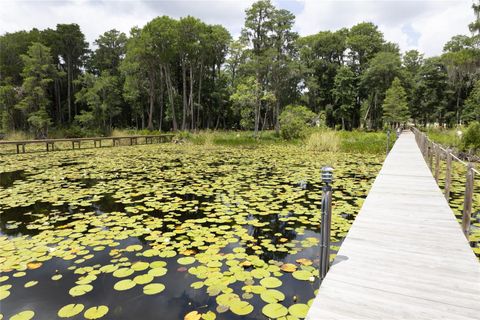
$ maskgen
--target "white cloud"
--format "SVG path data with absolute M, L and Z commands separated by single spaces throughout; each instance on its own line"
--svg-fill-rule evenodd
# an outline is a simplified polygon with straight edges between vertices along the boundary
M 312 34 L 322 30 L 334 30 L 344 27 L 350 27 L 359 22 L 370 21 L 378 25 L 388 41 L 397 42 L 402 50 L 417 49 L 429 55 L 440 54 L 444 43 L 457 34 L 468 34 L 468 25 L 474 18 L 471 8 L 472 0 L 325 0 L 273 0 L 275 4 L 294 11 L 297 16 L 295 28 L 302 35 Z M 164 14 L 177 18 L 188 15 L 196 16 L 208 23 L 224 25 L 234 36 L 238 36 L 244 21 L 244 11 L 254 0 L 204 0 L 108 1 L 88 1 L 84 0 L 66 1 L 24 1 L 0 0 L 0 34 L 21 30 L 52 28 L 58 23 L 78 23 L 90 44 L 102 33 L 113 28 L 127 33 L 135 25 L 142 26 L 153 18 Z
M 375 1 L 355 0 L 344 1 L 340 0 L 304 0 L 304 10 L 297 17 L 296 27 L 301 34 L 311 34 L 323 30 L 334 30 L 344 27 L 350 27 L 360 22 L 369 21 L 377 24 L 387 40 L 399 44 L 402 50 L 417 49 L 428 56 L 440 54 L 444 43 L 457 34 L 468 34 L 468 23 L 474 20 L 473 12 L 471 8 L 472 0 L 441 1 L 415 0 L 399 1 L 379 0 Z
M 221 24 L 227 27 L 234 35 L 238 34 L 243 23 L 245 9 L 250 6 L 253 0 L 178 0 L 146 1 L 92 1 L 79 0 L 75 1 L 0 1 L 0 34 L 21 30 L 53 28 L 59 23 L 75 23 L 79 24 L 87 39 L 91 44 L 101 33 L 114 28 L 127 33 L 134 25 L 143 26 L 156 16 L 167 15 L 177 18 L 189 15 L 197 17 L 208 23 L 215 24 Z

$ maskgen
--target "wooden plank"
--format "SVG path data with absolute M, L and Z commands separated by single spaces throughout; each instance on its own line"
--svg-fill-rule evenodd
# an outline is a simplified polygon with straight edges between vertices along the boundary
M 309 311 L 306 319 L 478 319 L 480 314 L 480 265 L 464 236 L 461 228 L 441 191 L 437 185 L 426 163 L 430 158 L 424 159 L 412 133 L 403 133 L 390 152 L 342 246 Z M 423 141 L 419 140 L 421 148 Z

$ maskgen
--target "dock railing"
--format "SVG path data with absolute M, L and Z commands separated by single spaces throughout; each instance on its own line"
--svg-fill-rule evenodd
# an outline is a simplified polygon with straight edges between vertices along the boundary
M 152 144 L 155 140 L 159 143 L 173 140 L 174 134 L 160 134 L 158 135 L 140 135 L 128 136 L 106 137 L 73 138 L 53 139 L 31 140 L 5 141 L 0 141 L 0 145 L 16 145 L 16 154 L 25 153 L 25 146 L 28 144 L 44 144 L 47 152 L 55 150 L 55 144 L 63 142 L 71 142 L 72 149 L 79 148 L 80 150 L 82 142 L 93 141 L 94 147 L 102 147 L 102 141 L 111 140 L 113 147 L 119 145 L 121 140 L 125 140 L 129 141 L 129 145 L 137 145 L 139 139 L 144 139 L 144 144 Z
M 472 212 L 475 173 L 480 176 L 480 172 L 476 170 L 472 162 L 466 162 L 461 159 L 450 150 L 445 148 L 441 145 L 430 140 L 427 135 L 413 126 L 411 129 L 415 136 L 416 141 L 426 161 L 432 172 L 437 183 L 439 183 L 441 162 L 443 159 L 446 163 L 445 172 L 444 195 L 448 203 L 450 203 L 450 197 L 452 182 L 452 162 L 455 160 L 466 167 L 464 197 L 461 228 L 468 241 L 470 232 Z

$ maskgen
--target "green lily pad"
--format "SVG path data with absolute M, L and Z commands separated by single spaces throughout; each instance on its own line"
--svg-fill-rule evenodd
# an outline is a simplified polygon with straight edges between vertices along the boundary
M 118 291 L 123 291 L 128 290 L 134 287 L 136 284 L 137 283 L 130 279 L 126 279 L 124 280 L 119 281 L 114 285 L 114 289 Z
M 143 293 L 147 295 L 152 295 L 160 293 L 165 290 L 165 285 L 164 285 L 160 283 L 153 283 L 146 285 L 143 289 Z
M 261 280 L 260 283 L 263 287 L 268 288 L 274 288 L 279 287 L 282 285 L 282 281 L 277 278 L 272 277 L 268 277 Z
M 288 314 L 288 309 L 282 305 L 277 303 L 266 304 L 262 309 L 262 313 L 266 316 L 270 318 L 275 319 L 285 316 Z
M 294 304 L 288 308 L 289 313 L 293 316 L 300 318 L 305 318 L 307 315 L 309 308 L 310 307 L 306 304 Z
M 270 289 L 263 292 L 262 292 L 260 296 L 262 300 L 268 303 L 275 303 L 283 301 L 285 299 L 285 295 L 281 292 L 277 290 L 273 289 Z
M 11 293 L 10 291 L 6 290 L 0 290 L 0 301 L 8 297 Z
M 102 318 L 104 316 L 108 313 L 109 309 L 107 306 L 101 305 L 102 306 L 92 307 L 90 308 L 85 311 L 84 316 L 87 319 L 92 319 L 90 320 Z
M 86 285 L 78 285 L 74 287 L 73 287 L 69 290 L 69 294 L 74 297 L 79 296 L 81 296 L 93 290 L 93 286 L 88 284 L 84 284 Z
M 136 262 L 131 266 L 131 270 L 132 269 L 136 271 L 142 271 L 148 268 L 149 267 L 149 263 L 140 261 Z
M 133 274 L 134 272 L 134 270 L 129 268 L 121 268 L 113 272 L 113 276 L 119 278 L 127 277 Z
M 135 277 L 133 280 L 135 283 L 140 284 L 145 284 L 149 283 L 153 280 L 153 276 L 149 274 L 143 274 L 145 275 L 140 275 Z
M 25 283 L 24 287 L 27 288 L 32 287 L 38 284 L 38 281 L 30 281 L 26 283 Z
M 157 268 L 150 269 L 148 272 L 148 274 L 155 277 L 159 277 L 164 275 L 166 274 L 168 270 L 165 268 L 161 267 L 157 267 Z
M 63 307 L 58 311 L 57 315 L 61 318 L 68 318 L 73 317 L 82 312 L 84 308 L 84 305 L 82 304 L 70 304 Z
M 181 265 L 189 265 L 194 263 L 196 259 L 193 257 L 183 257 L 181 258 L 180 258 L 176 261 Z
M 300 280 L 306 281 L 310 280 L 310 278 L 314 275 L 310 272 L 305 270 L 299 270 L 294 272 L 293 271 L 292 275 L 295 279 Z
M 230 305 L 230 311 L 231 311 L 236 314 L 241 316 L 249 314 L 254 310 L 254 307 L 249 303 L 245 301 L 238 300 L 234 300 Z
M 33 318 L 35 314 L 35 312 L 30 310 L 25 310 L 27 311 L 23 311 L 16 314 L 11 317 L 10 316 L 10 320 L 29 320 Z

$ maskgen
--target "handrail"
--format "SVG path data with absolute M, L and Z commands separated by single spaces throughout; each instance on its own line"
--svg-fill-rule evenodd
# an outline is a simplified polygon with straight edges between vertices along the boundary
M 434 173 L 436 182 L 439 183 L 439 175 L 440 161 L 442 156 L 439 150 L 442 150 L 446 156 L 446 166 L 445 177 L 444 194 L 447 201 L 449 203 L 450 195 L 451 173 L 452 170 L 451 163 L 452 158 L 458 161 L 467 167 L 466 172 L 466 177 L 462 218 L 462 230 L 468 241 L 469 240 L 471 221 L 472 208 L 473 204 L 474 183 L 475 173 L 480 174 L 480 172 L 476 170 L 471 162 L 466 163 L 448 149 L 443 148 L 441 145 L 430 140 L 426 134 L 414 127 L 410 127 L 415 136 L 416 141 L 431 170 L 434 171 L 433 160 L 435 156 L 435 168 Z
M 24 144 L 41 143 L 58 142 L 81 141 L 105 140 L 116 139 L 142 138 L 149 138 L 170 136 L 174 136 L 174 134 L 170 134 L 166 134 L 152 135 L 141 135 L 123 136 L 101 137 L 96 137 L 74 138 L 68 138 L 48 139 L 26 140 L 0 141 L 0 144 Z
M 428 138 L 428 136 L 416 128 L 415 127 L 411 127 L 411 128 L 415 135 L 417 134 L 415 131 L 415 130 L 420 134 L 424 136 L 427 140 L 435 146 L 439 148 L 446 153 L 448 153 L 455 159 L 459 162 L 466 166 L 468 166 L 468 163 L 462 160 L 448 149 L 446 149 L 441 145 L 435 142 Z M 472 170 L 478 174 L 480 174 L 480 172 L 474 168 L 471 168 L 471 171 Z
M 113 137 L 101 137 L 79 138 L 48 139 L 32 140 L 3 141 L 0 141 L 0 145 L 16 145 L 16 154 L 25 153 L 25 146 L 28 144 L 39 144 L 44 143 L 46 147 L 46 151 L 54 151 L 54 144 L 57 142 L 71 142 L 73 150 L 76 144 L 79 149 L 82 141 L 94 141 L 94 147 L 97 147 L 97 142 L 100 148 L 102 145 L 102 140 L 112 140 L 113 146 L 120 143 L 119 141 L 123 139 L 130 139 L 130 145 L 136 144 L 138 143 L 137 139 L 145 139 L 145 144 L 152 143 L 155 139 L 159 142 L 163 142 L 168 139 L 172 140 L 175 135 L 170 133 L 171 134 L 145 135 L 119 136 Z

